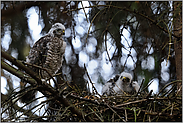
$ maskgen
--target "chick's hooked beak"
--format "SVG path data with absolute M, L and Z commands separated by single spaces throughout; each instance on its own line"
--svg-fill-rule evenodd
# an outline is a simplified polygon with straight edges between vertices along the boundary
M 62 30 L 62 35 L 65 35 L 65 30 Z
M 122 81 L 127 83 L 131 81 L 130 80 L 128 77 L 122 77 L 121 79 Z
M 65 30 L 58 30 L 58 33 L 62 34 L 60 35 L 65 35 Z
M 119 79 L 124 80 L 126 79 L 126 77 L 122 77 Z

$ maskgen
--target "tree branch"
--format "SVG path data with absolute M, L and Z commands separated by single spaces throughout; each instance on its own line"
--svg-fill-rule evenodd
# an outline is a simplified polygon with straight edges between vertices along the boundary
M 42 82 L 40 78 L 38 77 L 37 76 L 33 71 L 28 68 L 18 60 L 14 58 L 8 54 L 3 51 L 1 51 L 2 57 L 6 59 L 11 62 L 19 68 L 23 70 L 39 83 L 41 83 L 40 87 L 38 89 L 41 93 L 47 97 L 52 96 L 54 96 L 57 101 L 58 99 L 58 104 L 62 103 L 64 106 L 69 107 L 71 108 L 69 108 L 73 114 L 75 114 L 82 119 L 83 119 L 83 113 L 84 115 L 85 113 L 81 111 L 80 111 L 72 104 L 70 104 L 68 100 L 64 99 L 64 96 L 60 95 L 62 96 L 59 95 L 59 91 L 55 90 L 55 89 L 45 82 Z M 4 69 L 19 77 L 23 78 L 23 75 L 15 71 L 18 71 L 14 69 L 8 69 L 11 67 L 7 68 L 9 67 L 7 66 L 3 63 L 1 63 Z M 88 116 L 85 117 L 85 115 L 84 116 L 86 120 L 87 121 L 94 121 Z M 36 83 L 32 83 L 33 85 Z
M 1 50 L 1 54 L 3 58 L 7 59 L 9 61 L 14 65 L 15 65 L 19 68 L 23 70 L 28 74 L 34 79 L 35 79 L 38 84 L 41 85 L 42 81 L 41 80 L 37 75 L 36 73 L 31 70 L 31 69 L 27 67 L 18 60 L 11 56 L 5 52 Z
M 26 110 L 20 107 L 16 104 L 13 104 L 12 107 L 13 107 L 17 110 L 18 110 L 23 113 L 25 115 L 35 117 L 39 117 L 35 114 L 31 114 L 33 113 L 29 110 Z M 1 102 L 6 102 L 8 98 L 8 96 L 1 93 Z M 40 118 L 39 121 L 44 122 L 44 120 Z M 1 108 L 2 108 L 2 107 L 1 106 Z M 24 113 L 24 112 L 25 112 L 26 113 Z
M 157 27 L 163 31 L 168 34 L 168 31 L 159 25 L 158 26 L 159 22 L 154 20 L 143 14 L 135 10 L 133 11 L 129 9 L 125 8 L 127 7 L 122 7 L 111 5 L 96 5 L 94 6 L 84 7 L 87 8 L 93 8 L 102 6 L 105 7 L 111 7 L 126 11 L 132 13 L 134 13 L 143 17 L 151 22 L 153 22 L 151 23 L 157 26 Z M 65 11 L 62 13 L 67 13 L 67 12 L 79 10 L 84 8 L 76 8 L 78 9 L 67 10 L 69 11 Z M 182 37 L 174 34 L 171 35 L 177 38 L 181 38 Z M 92 23 L 95 18 L 93 18 L 92 22 L 90 23 Z M 90 29 L 89 27 L 88 34 Z

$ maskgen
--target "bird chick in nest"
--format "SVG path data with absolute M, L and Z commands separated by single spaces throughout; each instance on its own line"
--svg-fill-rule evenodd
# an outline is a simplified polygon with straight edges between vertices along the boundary
M 112 95 L 116 93 L 117 94 L 122 94 L 127 92 L 128 93 L 134 92 L 138 92 L 138 91 L 140 87 L 136 81 L 132 81 L 132 75 L 129 73 L 123 72 L 119 75 L 117 75 L 112 79 L 111 79 L 103 86 L 102 91 L 102 95 Z
M 121 94 L 125 92 L 132 92 L 133 90 L 131 83 L 132 79 L 132 75 L 130 73 L 122 72 L 120 75 L 120 76 L 116 82 L 114 89 L 113 87 L 114 91 L 118 94 Z

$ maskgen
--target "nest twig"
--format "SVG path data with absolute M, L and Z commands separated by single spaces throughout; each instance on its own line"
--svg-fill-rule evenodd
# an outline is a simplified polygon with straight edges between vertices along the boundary
M 23 90 L 18 92 L 12 92 L 12 95 L 4 95 L 1 103 L 2 109 L 1 117 L 1 121 L 29 121 L 27 122 L 50 121 L 78 121 L 98 121 L 106 122 L 104 121 L 113 122 L 127 121 L 134 122 L 145 122 L 164 121 L 162 122 L 170 121 L 174 122 L 177 121 L 182 122 L 182 96 L 178 95 L 179 91 L 181 91 L 182 87 L 176 89 L 173 85 L 171 91 L 166 91 L 166 88 L 177 83 L 182 82 L 181 80 L 177 80 L 170 83 L 166 85 L 160 90 L 158 94 L 153 95 L 151 90 L 149 93 L 143 91 L 151 84 L 149 83 L 145 88 L 139 89 L 138 93 L 132 94 L 128 94 L 128 93 L 120 95 L 104 96 L 99 95 L 88 74 L 89 81 L 92 85 L 93 93 L 84 93 L 84 91 L 78 91 L 77 88 L 72 88 L 72 86 L 67 86 L 70 88 L 69 92 L 66 88 L 59 90 L 54 88 L 48 84 L 41 81 L 39 77 L 33 75 L 36 75 L 20 62 L 2 52 L 2 56 L 24 70 L 28 74 L 34 79 L 26 78 L 26 81 L 34 87 L 31 89 L 36 89 L 44 95 L 33 100 L 29 103 L 35 102 L 41 98 L 45 97 L 46 99 L 37 104 L 37 103 L 28 109 L 24 109 L 27 105 L 18 106 L 17 103 L 23 94 L 31 90 L 24 91 L 24 93 L 22 93 Z M 10 67 L 5 63 L 1 62 L 2 68 L 17 76 L 18 77 L 23 79 L 24 77 L 23 73 L 19 72 L 16 68 Z M 87 74 L 86 66 L 84 65 Z M 66 83 L 64 84 L 59 86 L 64 86 Z

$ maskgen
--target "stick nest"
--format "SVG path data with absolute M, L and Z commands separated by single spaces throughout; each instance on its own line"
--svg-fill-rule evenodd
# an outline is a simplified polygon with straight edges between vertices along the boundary
M 151 122 L 164 121 L 162 122 L 171 121 L 177 121 L 181 122 L 182 120 L 182 96 L 178 96 L 175 92 L 168 93 L 165 97 L 162 93 L 161 96 L 157 95 L 152 95 L 152 91 L 148 93 L 145 92 L 141 92 L 133 94 L 114 95 L 112 96 L 98 96 L 91 94 L 84 95 L 72 94 L 70 95 L 72 104 L 76 106 L 79 109 L 86 113 L 85 115 L 89 115 L 94 121 L 111 122 L 123 122 L 121 121 L 128 122 Z M 77 120 L 77 116 L 75 116 L 75 121 L 83 121 L 78 119 Z

